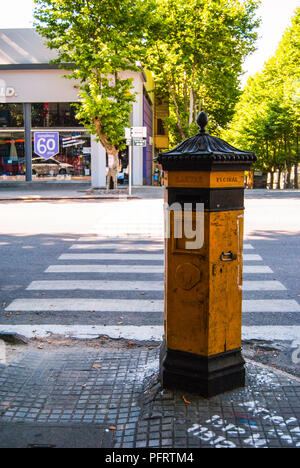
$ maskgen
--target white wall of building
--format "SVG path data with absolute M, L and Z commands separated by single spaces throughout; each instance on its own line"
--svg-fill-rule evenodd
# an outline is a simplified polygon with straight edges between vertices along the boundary
M 0 96 L 0 102 L 15 103 L 54 102 L 74 102 L 78 100 L 78 89 L 75 88 L 76 84 L 75 80 L 69 80 L 63 77 L 66 72 L 59 70 L 46 69 L 48 70 L 0 70 L 0 88 L 14 88 L 15 93 L 12 97 Z

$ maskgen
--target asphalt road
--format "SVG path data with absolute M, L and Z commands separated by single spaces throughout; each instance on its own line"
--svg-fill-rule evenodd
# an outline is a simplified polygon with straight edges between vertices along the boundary
M 124 201 L 97 201 L 1 202 L 0 255 L 0 327 L 28 325 L 33 330 L 41 325 L 88 326 L 117 327 L 119 334 L 125 326 L 161 327 L 163 320 L 163 293 L 160 287 L 163 281 L 162 241 L 148 238 L 149 235 L 157 237 L 162 233 L 163 201 L 159 199 Z M 261 260 L 244 261 L 246 267 L 264 267 L 268 272 L 244 273 L 244 283 L 256 281 L 256 285 L 253 290 L 244 291 L 245 309 L 243 316 L 243 325 L 256 331 L 256 337 L 262 331 L 263 338 L 273 337 L 274 331 L 285 339 L 291 339 L 300 325 L 300 284 L 299 280 L 300 220 L 300 192 L 276 192 L 260 191 L 246 191 L 245 233 L 246 255 L 260 255 Z M 94 236 L 111 236 L 112 240 L 101 241 L 103 246 L 91 247 Z M 125 231 L 131 240 L 121 240 Z M 152 272 L 138 271 L 143 265 Z M 77 267 L 84 267 L 86 271 L 73 271 Z M 106 288 L 98 285 L 108 280 Z M 274 282 L 270 290 L 266 282 Z M 102 265 L 102 271 L 96 271 L 98 265 Z M 139 281 L 139 290 L 133 285 Z M 79 254 L 86 257 L 72 257 Z

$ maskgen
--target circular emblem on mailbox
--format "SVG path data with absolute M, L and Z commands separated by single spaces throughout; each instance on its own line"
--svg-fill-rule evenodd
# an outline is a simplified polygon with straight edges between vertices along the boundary
M 177 267 L 175 276 L 177 285 L 183 289 L 187 290 L 191 289 L 200 281 L 201 277 L 201 273 L 199 269 L 194 265 L 190 263 L 185 263 Z

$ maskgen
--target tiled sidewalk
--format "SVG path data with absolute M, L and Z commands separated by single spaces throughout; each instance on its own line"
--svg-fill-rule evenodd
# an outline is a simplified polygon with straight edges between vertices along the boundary
M 300 447 L 300 381 L 252 363 L 247 362 L 247 387 L 209 399 L 205 399 L 193 394 L 162 390 L 157 379 L 158 367 L 158 347 L 151 349 L 139 347 L 134 349 L 67 350 L 51 352 L 32 350 L 25 351 L 18 360 L 7 367 L 0 367 L 0 447 L 27 447 L 33 445 L 52 445 L 56 447 L 92 447 L 119 448 L 159 447 L 168 448 L 227 447 Z

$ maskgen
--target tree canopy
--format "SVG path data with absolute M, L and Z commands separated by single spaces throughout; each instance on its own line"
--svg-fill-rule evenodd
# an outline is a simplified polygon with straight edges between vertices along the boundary
M 73 78 L 79 81 L 79 100 L 77 117 L 92 133 L 96 135 L 108 153 L 117 158 L 118 152 L 124 144 L 124 128 L 129 125 L 129 121 L 135 96 L 132 90 L 132 79 L 125 76 L 121 72 L 130 71 L 140 71 L 137 61 L 142 59 L 145 52 L 145 32 L 148 18 L 153 8 L 153 2 L 149 0 L 100 0 L 35 0 L 35 15 L 37 31 L 47 39 L 47 45 L 58 52 L 57 62 L 62 64 L 63 68 L 69 68 L 68 78 Z
M 239 93 L 239 80 L 243 59 L 253 50 L 256 37 L 255 29 L 259 22 L 255 17 L 255 11 L 259 2 L 252 0 L 189 0 L 157 0 L 155 13 L 156 19 L 149 27 L 147 37 L 147 64 L 155 76 L 156 94 L 163 100 L 169 100 L 170 116 L 166 123 L 170 133 L 171 144 L 174 144 L 195 133 L 196 129 L 195 121 L 199 110 L 205 110 L 209 113 L 210 128 L 218 133 L 219 129 L 225 126 L 231 118 Z
M 274 56 L 267 61 L 262 71 L 249 78 L 242 95 L 236 107 L 233 119 L 228 130 L 224 132 L 223 136 L 229 139 L 235 145 L 254 151 L 259 157 L 255 168 L 272 173 L 277 170 L 287 169 L 288 174 L 287 185 L 290 186 L 290 170 L 293 165 L 298 165 L 300 157 L 299 152 L 300 108 L 300 7 L 295 12 L 291 25 L 284 34 Z
M 118 151 L 124 144 L 124 127 L 128 126 L 135 95 L 132 90 L 132 80 L 126 76 L 125 71 L 139 71 L 138 62 L 154 73 L 157 98 L 169 101 L 169 117 L 165 123 L 169 131 L 172 145 L 194 133 L 197 113 L 201 110 L 206 110 L 210 118 L 210 128 L 218 133 L 232 117 L 234 107 L 239 95 L 239 78 L 243 58 L 253 50 L 258 22 L 254 14 L 259 0 L 152 0 L 35 0 L 35 14 L 37 31 L 47 39 L 48 46 L 58 51 L 58 60 L 64 68 L 69 68 L 68 77 L 78 79 L 80 100 L 77 116 L 90 131 L 96 135 L 108 153 L 117 158 Z

